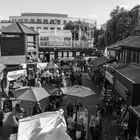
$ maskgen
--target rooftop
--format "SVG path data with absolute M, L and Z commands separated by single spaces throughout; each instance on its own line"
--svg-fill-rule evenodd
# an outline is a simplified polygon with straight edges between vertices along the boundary
M 67 18 L 69 16 L 67 14 L 63 14 L 49 13 L 21 13 L 21 16 L 41 16 L 54 17 L 58 17 Z
M 1 29 L 0 32 L 5 33 L 17 33 L 21 34 L 22 33 L 32 35 L 37 35 L 38 33 L 32 30 L 26 26 L 18 22 L 17 22 L 10 24 L 11 25 L 4 27 L 6 28 Z
M 125 64 L 121 63 L 117 63 L 115 64 L 111 64 L 111 65 L 116 71 L 117 72 L 118 72 L 125 77 L 126 77 L 135 83 L 139 83 L 140 85 L 140 66 L 132 64 Z
M 140 48 L 140 36 L 129 36 L 129 37 L 117 42 L 113 44 L 108 47 L 110 49 L 115 49 L 116 47 L 116 49 L 120 47 L 124 47 L 135 48 Z
M 20 55 L 16 56 L 0 56 L 0 64 L 9 65 L 18 65 L 22 63 L 25 63 L 25 55 Z

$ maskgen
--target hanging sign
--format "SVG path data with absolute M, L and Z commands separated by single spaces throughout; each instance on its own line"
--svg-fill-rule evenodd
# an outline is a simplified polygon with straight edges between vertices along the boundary
M 105 73 L 105 76 L 110 83 L 113 84 L 113 80 L 114 82 L 113 77 L 107 70 Z

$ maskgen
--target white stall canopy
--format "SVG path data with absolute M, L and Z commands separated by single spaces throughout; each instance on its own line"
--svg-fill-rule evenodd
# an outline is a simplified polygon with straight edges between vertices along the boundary
M 17 137 L 17 140 L 72 140 L 66 132 L 66 123 L 63 114 L 63 110 L 58 110 L 60 111 L 55 111 L 47 112 L 36 115 L 19 120 L 19 125 Z
M 10 81 L 16 80 L 17 79 L 22 76 L 26 76 L 27 74 L 26 70 L 24 68 L 23 70 L 19 70 L 13 71 L 8 72 L 7 76 L 7 80 Z

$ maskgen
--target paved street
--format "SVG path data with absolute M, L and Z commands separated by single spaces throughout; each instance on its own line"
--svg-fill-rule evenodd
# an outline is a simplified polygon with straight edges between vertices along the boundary
M 87 74 L 83 74 L 83 86 L 86 86 L 92 89 L 96 94 L 85 98 L 80 98 L 80 99 L 78 98 L 77 102 L 82 102 L 82 103 L 85 107 L 86 108 L 88 109 L 89 117 L 89 119 L 91 115 L 95 113 L 96 110 L 95 105 L 95 103 L 96 105 L 100 96 L 100 94 L 101 88 L 95 85 L 89 78 Z M 13 121 L 12 120 L 12 113 L 10 112 L 11 113 L 7 113 L 5 116 L 4 122 L 4 126 L 2 130 L 0 130 L 0 140 L 8 140 L 8 136 L 9 137 L 12 130 L 11 125 Z M 28 107 L 24 110 L 28 109 L 28 111 L 30 110 L 31 106 L 31 104 L 29 104 L 30 108 Z M 72 101 L 74 101 L 72 96 L 70 99 Z M 91 139 L 89 136 L 89 140 Z M 45 100 L 44 103 L 46 102 Z M 27 102 L 26 105 L 27 107 Z

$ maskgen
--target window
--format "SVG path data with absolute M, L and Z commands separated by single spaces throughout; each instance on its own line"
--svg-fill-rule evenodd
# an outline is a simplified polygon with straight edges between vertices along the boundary
M 28 21 L 28 19 L 24 19 L 24 22 L 27 23 Z
M 62 52 L 58 52 L 58 58 L 62 58 Z
M 41 27 L 37 27 L 37 31 L 41 30 Z
M 79 56 L 80 54 L 80 52 L 76 52 L 76 56 Z
M 48 19 L 44 19 L 43 24 L 48 24 Z
M 69 52 L 69 57 L 72 57 L 72 52 Z
M 42 29 L 47 30 L 48 30 L 48 27 L 45 27 Z
M 57 30 L 61 30 L 61 28 L 57 28 Z
M 37 19 L 37 23 L 42 23 L 41 19 Z
M 36 52 L 33 52 L 33 55 L 36 55 Z
M 30 29 L 34 31 L 34 27 L 29 27 Z
M 18 19 L 18 22 L 23 22 L 23 19 Z
M 50 24 L 55 24 L 54 20 L 50 20 Z
M 51 26 L 50 30 L 54 30 L 56 28 L 52 27 Z
M 60 20 L 56 20 L 56 23 L 60 25 Z
M 66 24 L 66 20 L 64 20 L 63 22 L 64 26 Z
M 140 50 L 138 53 L 139 59 L 138 58 L 138 63 L 140 63 Z
M 34 40 L 33 36 L 27 36 L 27 42 L 33 42 Z
M 31 52 L 28 52 L 28 55 L 31 55 Z
M 67 57 L 67 52 L 63 52 L 63 57 Z
M 72 39 L 68 37 L 66 37 L 65 36 L 64 41 L 70 41 Z
M 49 37 L 40 37 L 40 41 L 49 41 Z
M 35 19 L 31 19 L 30 22 L 33 23 L 35 22 Z

